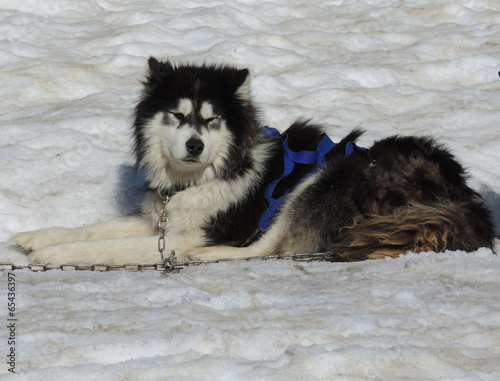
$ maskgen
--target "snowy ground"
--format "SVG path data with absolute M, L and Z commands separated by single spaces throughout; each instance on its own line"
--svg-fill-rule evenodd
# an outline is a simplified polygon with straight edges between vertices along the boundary
M 14 232 L 57 225 L 78 226 L 129 212 L 141 186 L 133 176 L 130 148 L 130 112 L 137 98 L 148 55 L 185 61 L 227 62 L 253 71 L 253 94 L 266 124 L 282 129 L 301 115 L 325 124 L 334 140 L 359 125 L 368 131 L 359 142 L 362 146 L 389 134 L 431 134 L 448 145 L 469 170 L 472 185 L 483 194 L 494 213 L 500 237 L 500 131 L 500 4 L 497 0 L 405 1 L 382 0 L 313 2 L 303 1 L 123 1 L 25 0 L 16 2 L 0 0 L 0 179 L 0 262 L 27 263 L 27 259 L 7 242 Z M 42 274 L 16 270 L 15 370 L 21 380 L 138 380 L 367 380 L 500 380 L 500 258 L 487 249 L 469 254 L 460 253 L 410 255 L 402 258 L 351 264 L 300 263 L 284 261 L 215 264 L 185 269 L 176 274 L 118 272 L 106 273 L 50 271 Z M 0 274 L 1 359 L 0 376 L 8 373 L 8 285 L 6 272 Z

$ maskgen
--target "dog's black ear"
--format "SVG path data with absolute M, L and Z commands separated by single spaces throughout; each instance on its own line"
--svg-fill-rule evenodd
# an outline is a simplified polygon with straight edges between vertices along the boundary
M 233 85 L 234 83 L 234 94 L 242 100 L 246 101 L 250 101 L 250 74 L 248 69 L 242 69 L 235 72 L 234 80 Z
M 158 85 L 173 72 L 173 66 L 169 62 L 159 61 L 154 57 L 151 56 L 148 61 L 149 71 L 149 83 Z
M 159 63 L 159 62 L 155 57 L 151 56 L 148 61 L 149 68 L 150 72 L 152 72 L 156 71 L 157 67 Z

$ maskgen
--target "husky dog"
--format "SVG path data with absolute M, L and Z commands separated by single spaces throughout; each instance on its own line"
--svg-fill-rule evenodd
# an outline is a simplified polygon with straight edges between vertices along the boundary
M 297 121 L 282 135 L 260 125 L 250 95 L 249 70 L 207 65 L 178 65 L 149 58 L 149 69 L 141 98 L 135 110 L 134 135 L 137 166 L 145 169 L 147 191 L 139 213 L 128 217 L 74 229 L 51 228 L 17 234 L 11 239 L 29 254 L 32 261 L 54 264 L 118 264 L 135 263 L 148 264 L 160 262 L 158 251 L 158 234 L 161 229 L 166 254 L 174 250 L 180 262 L 191 260 L 208 260 L 278 254 L 334 252 L 338 261 L 353 261 L 396 256 L 409 252 L 456 250 L 472 251 L 482 247 L 494 247 L 492 219 L 480 196 L 467 185 L 463 168 L 446 149 L 427 137 L 390 137 L 377 142 L 368 149 L 361 149 L 353 143 L 362 131 L 355 130 L 335 145 L 328 143 L 320 159 L 304 160 L 297 153 L 314 154 L 326 139 L 321 127 L 305 121 Z

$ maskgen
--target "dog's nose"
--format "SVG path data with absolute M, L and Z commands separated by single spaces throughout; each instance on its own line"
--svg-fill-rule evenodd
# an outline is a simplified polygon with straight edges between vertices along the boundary
M 191 137 L 186 143 L 186 148 L 189 154 L 193 156 L 199 156 L 203 150 L 204 148 L 204 144 L 200 139 L 196 137 Z

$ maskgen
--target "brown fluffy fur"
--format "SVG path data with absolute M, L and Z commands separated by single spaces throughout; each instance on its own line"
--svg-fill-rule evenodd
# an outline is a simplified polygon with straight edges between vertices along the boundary
M 440 252 L 447 250 L 455 250 L 474 251 L 484 244 L 478 237 L 477 231 L 478 227 L 468 223 L 471 218 L 470 205 L 443 202 L 432 206 L 414 203 L 405 207 L 401 207 L 389 215 L 371 216 L 355 226 L 345 228 L 332 246 L 332 250 L 345 260 L 352 261 L 390 257 L 396 257 L 403 253 L 431 251 Z

